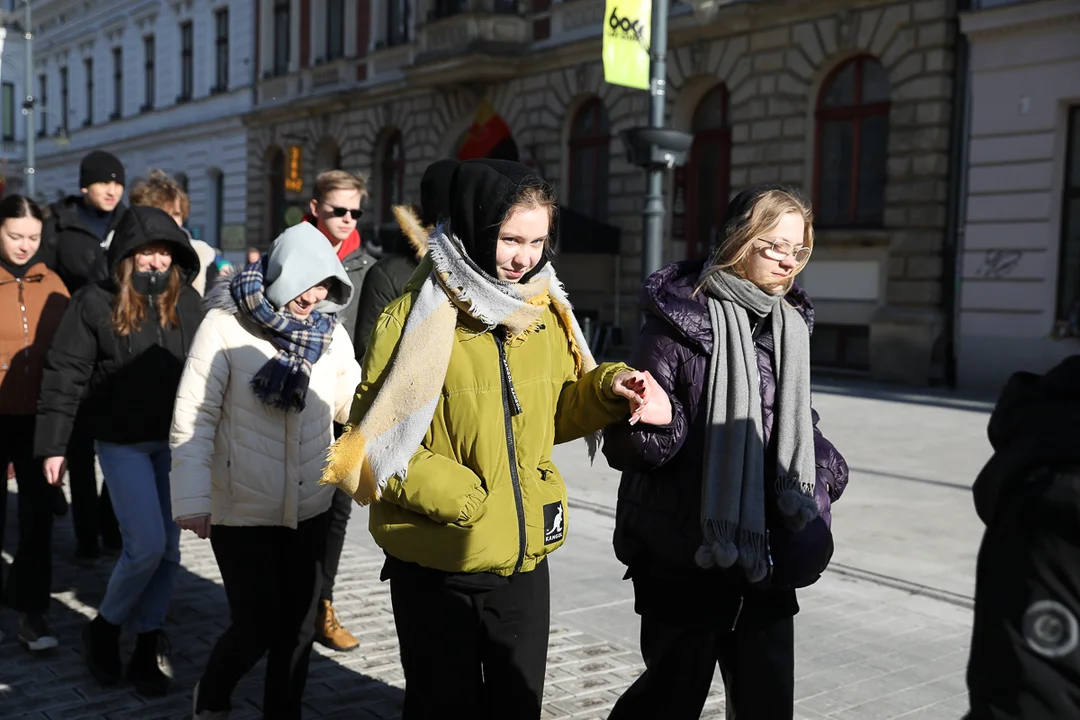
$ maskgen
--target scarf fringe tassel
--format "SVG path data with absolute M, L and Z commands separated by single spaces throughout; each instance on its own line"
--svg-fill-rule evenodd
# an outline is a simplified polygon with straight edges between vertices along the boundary
M 695 564 L 704 569 L 718 568 L 725 569 L 738 565 L 752 584 L 765 580 L 768 572 L 766 535 L 739 530 L 734 522 L 709 520 L 704 523 L 703 534 L 706 542 L 695 552 Z
M 820 514 L 814 494 L 814 484 L 800 482 L 798 475 L 779 475 L 776 482 L 777 506 L 784 519 L 785 525 L 794 532 L 801 531 Z

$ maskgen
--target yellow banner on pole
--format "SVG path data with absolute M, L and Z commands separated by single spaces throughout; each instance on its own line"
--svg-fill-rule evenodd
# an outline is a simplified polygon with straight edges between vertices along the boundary
M 651 12 L 652 0 L 606 0 L 602 53 L 605 82 L 640 89 L 649 89 L 650 62 L 649 51 L 651 39 Z

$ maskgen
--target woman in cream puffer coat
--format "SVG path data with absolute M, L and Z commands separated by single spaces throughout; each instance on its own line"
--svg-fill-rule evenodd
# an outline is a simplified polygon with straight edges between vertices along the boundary
M 333 434 L 333 421 L 346 422 L 361 374 L 348 333 L 337 321 L 337 313 L 348 304 L 353 288 L 333 249 L 315 227 L 303 222 L 278 237 L 267 256 L 251 264 L 229 282 L 216 283 L 207 296 L 208 316 L 194 339 L 177 395 L 172 428 L 172 510 L 181 527 L 210 538 L 229 601 L 232 624 L 218 640 L 195 694 L 196 718 L 229 711 L 229 699 L 236 684 L 265 652 L 269 652 L 263 704 L 267 717 L 299 717 L 312 642 L 333 487 L 318 484 Z

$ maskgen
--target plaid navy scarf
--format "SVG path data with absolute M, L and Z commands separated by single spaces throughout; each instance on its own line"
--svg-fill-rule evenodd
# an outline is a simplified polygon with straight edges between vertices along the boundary
M 277 354 L 258 371 L 250 383 L 255 393 L 266 404 L 283 410 L 301 412 L 305 407 L 312 366 L 329 347 L 336 322 L 336 315 L 314 311 L 302 322 L 283 309 L 276 312 L 265 297 L 264 258 L 249 265 L 232 279 L 230 287 L 231 294 L 242 314 L 265 329 L 271 342 L 277 349 Z

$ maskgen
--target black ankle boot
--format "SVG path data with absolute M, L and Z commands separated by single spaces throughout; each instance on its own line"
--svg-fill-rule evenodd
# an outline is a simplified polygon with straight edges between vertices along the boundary
M 135 648 L 130 660 L 127 672 L 127 678 L 133 685 L 137 693 L 143 696 L 160 696 L 166 694 L 172 679 L 172 669 L 168 655 L 168 641 L 161 630 L 138 634 Z
M 116 684 L 120 680 L 122 669 L 119 650 L 120 626 L 111 624 L 100 615 L 86 625 L 83 631 L 84 657 L 88 670 L 99 683 L 107 686 Z

